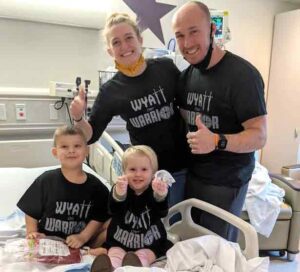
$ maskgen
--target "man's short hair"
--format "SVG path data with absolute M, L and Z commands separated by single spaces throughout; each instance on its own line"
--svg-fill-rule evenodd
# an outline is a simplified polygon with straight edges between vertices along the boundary
M 197 1 L 191 1 L 187 3 L 187 4 L 191 3 L 197 5 L 204 13 L 207 17 L 207 19 L 210 23 L 211 19 L 211 15 L 208 7 L 204 3 Z

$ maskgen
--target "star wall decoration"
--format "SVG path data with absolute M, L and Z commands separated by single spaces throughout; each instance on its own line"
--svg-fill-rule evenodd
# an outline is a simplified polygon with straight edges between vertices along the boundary
M 149 28 L 162 43 L 165 44 L 161 25 L 160 20 L 162 17 L 177 6 L 161 3 L 157 3 L 156 0 L 123 0 L 137 16 L 137 20 L 139 28 L 143 31 Z

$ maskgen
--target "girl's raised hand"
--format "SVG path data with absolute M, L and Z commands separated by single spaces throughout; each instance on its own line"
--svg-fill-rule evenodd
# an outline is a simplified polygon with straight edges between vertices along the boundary
M 163 197 L 162 198 L 166 196 L 168 192 L 168 186 L 167 182 L 163 181 L 162 180 L 158 178 L 154 178 L 152 182 L 152 188 L 155 194 L 156 193 L 159 197 Z
M 126 176 L 124 174 L 123 176 L 119 176 L 117 179 L 115 188 L 116 190 L 117 195 L 122 196 L 126 195 L 127 194 L 128 180 Z

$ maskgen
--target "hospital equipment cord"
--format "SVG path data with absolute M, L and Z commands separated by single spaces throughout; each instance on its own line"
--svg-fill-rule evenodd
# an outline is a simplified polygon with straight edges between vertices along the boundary
M 61 100 L 56 101 L 54 105 L 54 108 L 57 110 L 59 110 L 63 108 L 65 101 L 65 97 L 61 97 Z
M 73 119 L 71 117 L 69 108 L 68 103 L 65 103 L 66 109 L 70 122 L 73 127 L 74 124 Z
M 66 98 L 65 97 L 61 97 L 61 100 L 56 101 L 54 105 L 55 110 L 59 110 L 63 108 L 63 106 L 66 106 L 66 110 L 70 121 L 71 125 L 73 125 L 73 119 L 71 117 L 68 104 L 66 101 Z

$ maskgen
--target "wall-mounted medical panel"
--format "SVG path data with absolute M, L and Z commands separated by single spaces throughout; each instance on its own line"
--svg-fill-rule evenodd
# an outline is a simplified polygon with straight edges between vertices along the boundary
M 53 131 L 57 126 L 69 123 L 71 122 L 66 116 L 67 108 L 69 105 L 69 101 L 62 102 L 60 98 L 54 98 L 38 96 L 19 96 L 21 95 L 10 96 L 0 95 L 0 121 L 0 139 L 10 139 L 27 138 L 35 137 L 38 135 L 42 138 L 52 137 Z
M 67 98 L 65 99 L 58 97 L 43 95 L 24 95 L 16 94 L 10 95 L 4 94 L 0 94 L 0 140 L 37 139 L 35 138 L 42 139 L 52 138 L 55 129 L 59 126 L 66 124 L 71 124 L 69 109 L 70 104 L 72 100 Z M 125 123 L 119 116 L 115 116 L 109 124 L 106 130 L 112 137 L 124 144 L 129 143 L 129 138 L 126 130 Z M 95 97 L 93 96 L 88 98 L 87 105 L 87 114 L 88 116 L 94 103 Z

